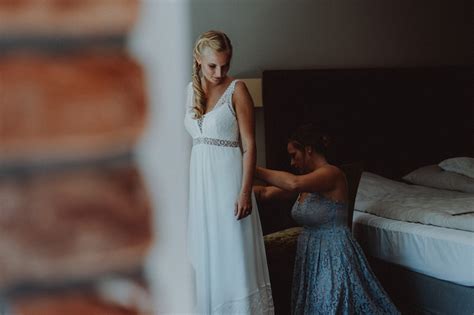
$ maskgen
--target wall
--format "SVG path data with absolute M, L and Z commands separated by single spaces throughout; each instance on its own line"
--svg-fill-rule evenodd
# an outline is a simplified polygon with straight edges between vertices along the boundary
M 187 83 L 188 64 L 182 61 L 186 59 L 186 53 L 192 49 L 189 33 L 189 17 L 187 1 L 151 0 L 142 0 L 140 20 L 128 42 L 131 53 L 143 64 L 147 78 L 148 99 L 150 108 L 148 125 L 138 147 L 137 158 L 141 165 L 154 209 L 155 241 L 148 260 L 146 271 L 151 284 L 157 314 L 189 314 L 192 303 L 192 284 L 191 269 L 186 252 L 186 223 L 188 204 L 189 164 L 191 140 L 184 128 L 185 102 L 185 87 Z
M 217 29 L 225 31 L 232 40 L 234 47 L 231 75 L 238 77 L 260 77 L 263 70 L 270 69 L 376 67 L 469 64 L 473 61 L 471 54 L 472 6 L 470 1 L 461 0 L 447 1 L 435 0 L 407 1 L 389 0 L 367 0 L 363 1 L 347 0 L 213 0 L 194 0 L 191 4 L 191 34 L 194 39 L 201 33 L 209 29 Z M 264 142 L 263 131 L 264 125 L 262 109 L 257 109 L 257 125 L 258 163 L 264 165 Z

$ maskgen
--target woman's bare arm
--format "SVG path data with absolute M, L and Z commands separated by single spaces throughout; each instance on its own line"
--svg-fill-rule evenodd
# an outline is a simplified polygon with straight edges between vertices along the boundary
M 237 218 L 240 219 L 244 217 L 246 211 L 251 211 L 251 201 L 250 196 L 252 189 L 253 179 L 255 170 L 256 160 L 255 124 L 254 111 L 253 102 L 247 88 L 243 82 L 239 81 L 236 84 L 233 96 L 233 102 L 235 106 L 235 110 L 239 127 L 243 153 L 243 172 L 241 189 L 236 211 Z
M 267 169 L 262 167 L 256 167 L 256 177 L 272 185 L 291 192 L 297 193 L 306 192 L 329 191 L 334 189 L 337 181 L 335 177 L 339 174 L 331 167 L 326 167 L 320 168 L 310 173 L 302 175 L 295 175 L 287 172 Z
M 254 192 L 257 200 L 262 202 L 273 201 L 287 201 L 295 199 L 297 197 L 298 193 L 293 192 L 289 191 L 273 186 L 268 186 L 254 185 Z

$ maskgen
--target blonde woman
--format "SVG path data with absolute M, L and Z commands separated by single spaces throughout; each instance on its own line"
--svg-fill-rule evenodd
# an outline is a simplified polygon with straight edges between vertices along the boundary
M 195 308 L 197 314 L 273 314 L 273 304 L 262 233 L 255 198 L 252 191 L 252 183 L 255 170 L 256 156 L 253 103 L 245 84 L 227 75 L 232 57 L 232 48 L 231 41 L 224 33 L 217 31 L 209 31 L 202 34 L 196 41 L 193 53 L 193 70 L 192 81 L 188 86 L 185 122 L 185 127 L 193 139 L 193 144 L 190 163 L 190 193 L 188 223 L 188 240 L 189 254 L 195 275 Z

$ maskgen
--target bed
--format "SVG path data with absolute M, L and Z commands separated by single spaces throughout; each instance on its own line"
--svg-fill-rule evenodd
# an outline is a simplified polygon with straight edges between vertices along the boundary
M 373 188 L 383 188 L 397 200 L 419 202 L 422 208 L 430 206 L 423 199 L 435 197 L 448 205 L 453 194 L 403 182 L 402 177 L 419 167 L 436 164 L 454 156 L 474 156 L 473 67 L 437 67 L 431 68 L 329 69 L 309 70 L 278 70 L 264 71 L 262 79 L 265 127 L 266 165 L 271 168 L 290 170 L 285 147 L 289 132 L 300 124 L 310 122 L 316 123 L 333 137 L 334 148 L 329 157 L 333 163 L 338 164 L 354 161 L 363 161 L 365 171 L 361 179 L 355 209 L 353 227 L 353 233 L 361 244 L 377 276 L 402 311 L 411 313 L 470 314 L 474 313 L 474 232 L 470 230 L 474 214 L 459 207 L 474 207 L 474 193 L 454 193 L 457 197 L 466 196 L 465 206 L 452 205 L 449 213 L 419 217 L 416 204 L 412 204 L 411 210 L 397 217 L 398 206 L 395 202 L 388 211 L 389 215 L 378 212 L 377 202 L 387 205 L 387 200 L 377 199 L 384 193 L 374 194 L 367 198 Z M 262 221 L 264 231 L 273 224 L 263 208 Z M 409 192 L 409 197 L 393 194 Z M 447 226 L 440 226 L 439 222 L 448 222 Z M 295 223 L 287 221 L 287 227 Z

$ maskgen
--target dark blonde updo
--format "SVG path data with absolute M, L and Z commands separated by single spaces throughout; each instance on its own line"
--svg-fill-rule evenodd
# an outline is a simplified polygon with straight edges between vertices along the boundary
M 225 33 L 218 31 L 210 30 L 200 35 L 198 39 L 196 40 L 193 51 L 193 60 L 192 83 L 194 94 L 193 105 L 193 109 L 196 119 L 202 118 L 206 110 L 206 96 L 202 87 L 201 79 L 200 66 L 196 59 L 200 58 L 204 48 L 209 48 L 216 52 L 228 52 L 230 57 L 232 57 L 232 46 L 230 40 Z
M 288 140 L 288 143 L 292 143 L 295 148 L 299 150 L 303 151 L 306 146 L 310 146 L 314 151 L 326 157 L 328 153 L 328 151 L 330 144 L 330 138 L 326 134 L 321 132 L 314 124 L 305 124 L 297 128 L 291 135 Z

